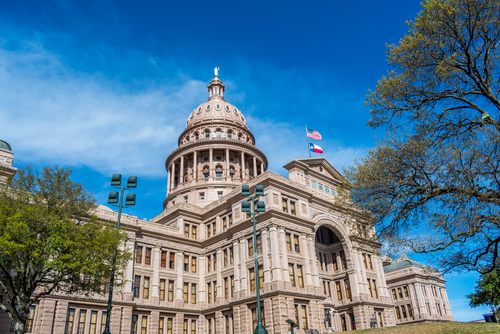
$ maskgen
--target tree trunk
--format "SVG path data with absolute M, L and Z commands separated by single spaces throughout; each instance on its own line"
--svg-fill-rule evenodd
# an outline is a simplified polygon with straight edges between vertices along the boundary
M 13 332 L 16 334 L 23 334 L 24 332 L 25 327 L 25 323 L 20 321 L 21 320 L 13 319 L 12 321 L 14 324 L 13 328 Z

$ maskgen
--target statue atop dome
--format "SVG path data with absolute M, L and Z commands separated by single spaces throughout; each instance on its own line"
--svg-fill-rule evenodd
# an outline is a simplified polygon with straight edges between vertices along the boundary
M 214 74 L 217 78 L 218 75 L 219 67 L 215 67 L 214 70 Z

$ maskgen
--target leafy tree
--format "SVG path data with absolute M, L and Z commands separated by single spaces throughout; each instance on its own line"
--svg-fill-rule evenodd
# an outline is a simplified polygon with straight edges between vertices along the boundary
M 494 314 L 498 314 L 500 311 L 500 268 L 495 268 L 492 272 L 481 275 L 476 282 L 476 286 L 473 293 L 466 296 L 470 299 L 469 305 L 474 308 L 480 306 L 484 305 L 489 306 Z
M 368 231 L 376 228 L 379 240 L 393 245 L 392 254 L 404 247 L 418 253 L 433 253 L 436 264 L 445 271 L 474 270 L 486 272 L 499 265 L 500 225 L 500 129 L 499 125 L 500 107 L 499 92 L 500 0 L 427 0 L 415 20 L 408 22 L 409 31 L 396 45 L 388 45 L 387 58 L 392 70 L 378 82 L 375 90 L 369 92 L 365 103 L 372 116 L 369 126 L 385 130 L 385 138 L 377 140 L 376 148 L 370 151 L 367 156 L 344 171 L 349 183 L 344 189 L 344 205 L 350 205 L 352 199 L 353 207 L 361 216 L 359 220 Z
M 15 334 L 24 333 L 30 306 L 37 302 L 41 297 L 52 293 L 89 294 L 102 292 L 110 276 L 112 260 L 116 245 L 122 243 L 126 237 L 124 233 L 117 231 L 114 224 L 101 222 L 92 213 L 96 207 L 94 198 L 83 186 L 70 180 L 71 170 L 57 167 L 44 167 L 42 171 L 37 170 L 30 165 L 19 171 L 14 179 L 7 184 L 0 187 L 0 284 L 6 296 L 0 305 L 1 309 L 7 313 L 14 323 Z M 117 267 L 119 274 L 129 256 L 117 247 Z

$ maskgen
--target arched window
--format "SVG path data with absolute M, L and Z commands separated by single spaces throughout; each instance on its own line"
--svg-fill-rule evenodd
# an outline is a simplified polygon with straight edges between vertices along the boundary
M 221 129 L 217 129 L 216 132 L 216 137 L 221 137 Z
M 241 140 L 242 136 L 241 137 L 241 133 L 238 133 L 238 140 Z
M 217 167 L 216 165 L 215 171 L 216 175 L 216 179 L 217 181 L 221 181 L 222 180 L 222 176 L 223 170 L 222 166 L 218 165 Z
M 199 138 L 199 135 L 197 131 L 194 135 L 196 140 L 200 139 Z
M 227 136 L 228 138 L 232 138 L 232 132 L 230 131 L 228 131 Z
M 209 138 L 210 136 L 210 131 L 206 130 L 205 133 L 205 138 Z

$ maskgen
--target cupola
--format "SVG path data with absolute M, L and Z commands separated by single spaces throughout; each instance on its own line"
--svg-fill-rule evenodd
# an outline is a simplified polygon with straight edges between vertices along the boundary
M 224 100 L 223 94 L 225 89 L 225 87 L 222 82 L 218 77 L 218 73 L 219 67 L 214 68 L 214 78 L 207 87 L 209 92 L 209 101 L 212 100 Z

